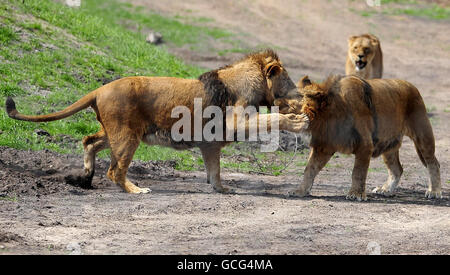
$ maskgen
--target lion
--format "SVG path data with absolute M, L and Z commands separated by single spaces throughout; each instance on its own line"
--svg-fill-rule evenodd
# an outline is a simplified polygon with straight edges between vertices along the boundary
M 394 79 L 378 79 L 368 80 L 355 76 L 332 76 L 320 84 L 314 83 L 306 76 L 299 81 L 297 94 L 276 100 L 275 104 L 280 106 L 280 113 L 306 114 L 309 118 L 309 127 L 305 132 L 311 136 L 310 145 L 312 149 L 305 170 L 302 184 L 294 191 L 290 195 L 302 197 L 309 194 L 316 176 L 329 160 L 335 152 L 355 155 L 355 161 L 352 176 L 352 184 L 347 196 L 348 199 L 367 200 L 365 185 L 370 159 L 381 155 L 388 170 L 389 174 L 387 181 L 383 186 L 375 188 L 372 192 L 389 196 L 393 194 L 400 180 L 403 170 L 399 158 L 399 151 L 404 135 L 408 136 L 414 143 L 419 158 L 428 171 L 430 179 L 428 189 L 424 195 L 428 198 L 442 198 L 440 174 L 440 165 L 435 156 L 435 140 L 424 102 L 417 88 L 406 81 Z
M 346 63 L 345 71 L 347 75 L 356 75 L 366 79 L 382 78 L 383 68 L 383 63 L 382 52 L 379 39 L 375 36 L 370 34 L 365 34 L 357 36 L 351 36 L 348 40 L 348 53 Z
M 74 178 L 87 186 L 91 186 L 95 165 L 95 157 L 98 152 L 107 148 L 111 149 L 111 162 L 106 176 L 129 193 L 148 193 L 151 189 L 136 186 L 126 178 L 128 168 L 141 141 L 151 145 L 162 145 L 181 150 L 193 147 L 200 147 L 207 173 L 207 179 L 217 192 L 227 192 L 231 190 L 222 186 L 220 178 L 220 156 L 221 148 L 230 142 L 226 141 L 175 141 L 171 136 L 171 128 L 178 120 L 170 115 L 176 106 L 186 106 L 190 111 L 190 115 L 194 116 L 194 99 L 199 98 L 203 101 L 202 109 L 208 106 L 220 106 L 223 111 L 226 106 L 266 106 L 273 105 L 274 100 L 285 95 L 288 91 L 296 88 L 275 52 L 270 49 L 256 53 L 250 54 L 231 65 L 205 73 L 197 79 L 184 79 L 172 77 L 126 77 L 109 83 L 89 93 L 65 109 L 51 114 L 32 116 L 19 113 L 12 98 L 8 97 L 6 101 L 6 111 L 12 119 L 36 122 L 54 121 L 68 117 L 90 106 L 95 112 L 101 128 L 97 133 L 83 138 L 84 154 L 84 170 L 82 175 Z M 294 132 L 298 132 L 308 124 L 307 118 L 294 115 L 262 114 L 255 119 L 266 117 L 269 131 L 273 120 L 278 120 L 279 128 Z M 233 127 L 230 131 L 236 131 L 237 126 L 223 121 L 224 127 Z M 250 129 L 250 122 L 244 120 L 246 132 Z

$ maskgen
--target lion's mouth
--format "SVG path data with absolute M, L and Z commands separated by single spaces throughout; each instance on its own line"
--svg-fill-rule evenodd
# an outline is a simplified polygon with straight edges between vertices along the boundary
M 356 68 L 360 70 L 362 70 L 367 64 L 368 63 L 361 60 L 359 60 L 355 62 Z

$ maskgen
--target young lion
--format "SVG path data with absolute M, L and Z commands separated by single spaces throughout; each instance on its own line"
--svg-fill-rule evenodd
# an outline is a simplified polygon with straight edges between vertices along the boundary
M 430 183 L 425 195 L 428 198 L 442 198 L 440 174 L 440 166 L 435 156 L 435 141 L 432 129 L 423 100 L 418 90 L 411 84 L 402 80 L 393 80 L 383 79 L 365 80 L 356 76 L 341 77 L 337 76 L 330 77 L 322 84 L 312 83 L 307 76 L 299 80 L 299 90 L 296 96 L 291 94 L 289 98 L 277 99 L 275 104 L 280 106 L 280 113 L 306 114 L 311 121 L 307 132 L 311 134 L 311 153 L 304 174 L 303 182 L 298 189 L 290 194 L 297 196 L 305 196 L 309 194 L 316 176 L 329 160 L 335 152 L 355 155 L 355 162 L 352 177 L 352 185 L 347 197 L 349 199 L 366 200 L 365 183 L 371 157 L 377 157 L 381 154 L 389 172 L 389 177 L 386 184 L 373 190 L 373 192 L 390 196 L 394 192 L 402 174 L 403 170 L 399 160 L 399 150 L 404 134 L 413 140 L 418 156 L 428 171 L 430 178 Z
M 351 36 L 348 40 L 348 53 L 346 63 L 346 75 L 356 75 L 361 77 L 365 79 L 382 78 L 383 66 L 383 61 L 381 48 L 379 39 L 375 36 L 370 34 L 365 34 L 358 36 Z
M 184 79 L 169 77 L 127 77 L 114 81 L 91 92 L 64 110 L 52 114 L 35 116 L 19 114 L 11 97 L 6 100 L 7 114 L 14 119 L 37 122 L 51 121 L 62 119 L 89 107 L 94 110 L 101 125 L 100 131 L 83 139 L 84 151 L 84 175 L 74 179 L 89 187 L 94 173 L 95 155 L 103 149 L 111 148 L 111 163 L 107 174 L 108 178 L 122 187 L 128 193 L 146 193 L 151 191 L 147 188 L 139 188 L 129 181 L 126 176 L 128 167 L 141 141 L 151 145 L 159 144 L 177 149 L 185 149 L 196 146 L 200 148 L 206 168 L 208 180 L 219 193 L 229 191 L 220 184 L 220 156 L 221 148 L 230 142 L 224 141 L 175 141 L 171 135 L 171 127 L 179 120 L 171 115 L 175 107 L 182 106 L 188 108 L 194 122 L 195 99 L 202 99 L 202 110 L 209 106 L 219 106 L 223 110 L 228 106 L 248 106 L 273 105 L 275 98 L 282 96 L 295 87 L 275 52 L 268 50 L 252 54 L 229 66 L 203 74 L 197 79 Z M 273 120 L 278 120 L 280 129 L 297 132 L 307 126 L 307 119 L 301 116 L 266 114 L 258 118 L 266 117 L 268 131 Z M 223 122 L 221 126 L 225 127 L 232 132 L 236 130 L 237 124 Z M 244 121 L 245 129 L 249 131 L 249 121 Z M 203 120 L 203 126 L 207 121 Z M 193 137 L 195 131 L 191 131 Z

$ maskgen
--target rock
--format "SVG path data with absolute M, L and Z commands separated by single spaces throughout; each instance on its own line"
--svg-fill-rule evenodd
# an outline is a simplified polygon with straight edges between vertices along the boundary
M 34 131 L 37 135 L 42 136 L 51 136 L 50 133 L 49 133 L 46 131 L 42 129 L 37 129 Z
M 151 44 L 156 45 L 162 43 L 162 35 L 161 33 L 152 31 L 152 32 L 149 33 L 146 39 L 146 43 L 147 42 Z

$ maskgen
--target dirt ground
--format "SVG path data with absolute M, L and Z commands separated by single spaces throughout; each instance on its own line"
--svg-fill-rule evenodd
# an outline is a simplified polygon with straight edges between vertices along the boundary
M 368 254 L 379 250 L 381 254 L 450 254 L 450 152 L 450 100 L 448 94 L 450 87 L 450 22 L 402 16 L 374 15 L 366 18 L 348 9 L 366 4 L 353 1 L 349 7 L 342 1 L 282 1 L 235 1 L 221 0 L 163 1 L 148 1 L 132 0 L 134 4 L 145 5 L 166 15 L 208 16 L 215 19 L 209 24 L 245 34 L 248 45 L 272 44 L 277 46 L 277 50 L 294 80 L 305 74 L 320 80 L 330 73 L 344 73 L 347 36 L 370 31 L 379 36 L 384 53 L 385 77 L 407 79 L 419 88 L 430 111 L 436 142 L 436 155 L 441 164 L 441 174 L 445 200 L 428 200 L 424 198 L 428 177 L 416 154 L 412 143 L 407 137 L 399 154 L 405 171 L 398 192 L 394 197 L 388 198 L 370 194 L 367 202 L 346 201 L 345 195 L 350 186 L 353 157 L 337 154 L 317 177 L 311 197 L 301 199 L 285 198 L 287 191 L 294 189 L 301 180 L 301 168 L 278 177 L 235 173 L 225 170 L 221 179 L 237 193 L 226 195 L 214 193 L 206 181 L 204 171 L 182 172 L 173 169 L 175 162 L 133 162 L 128 176 L 139 186 L 152 188 L 151 194 L 130 195 L 123 192 L 105 177 L 109 160 L 98 160 L 93 190 L 67 184 L 67 176 L 82 167 L 82 156 L 57 154 L 49 151 L 32 152 L 0 147 L 0 254 L 42 253 L 47 254 L 211 254 Z M 209 68 L 221 66 L 235 58 L 235 54 L 217 58 L 216 53 L 192 52 L 186 49 L 169 49 L 189 62 Z M 387 174 L 381 159 L 373 159 L 366 184 L 369 191 L 385 182 Z M 307 155 L 298 155 L 297 162 L 304 162 Z

